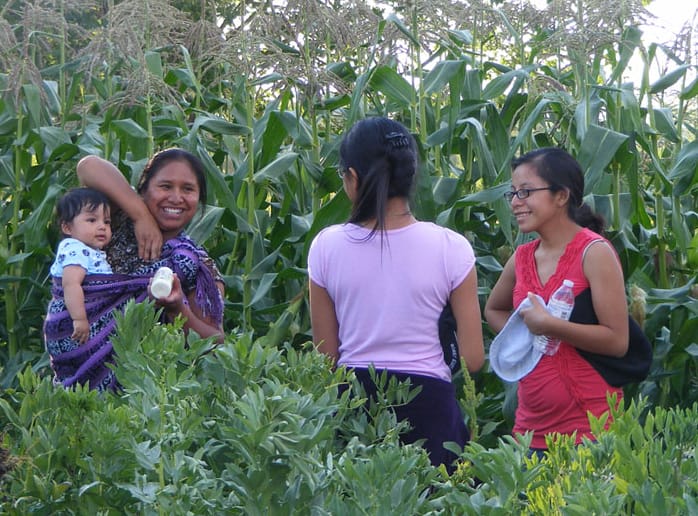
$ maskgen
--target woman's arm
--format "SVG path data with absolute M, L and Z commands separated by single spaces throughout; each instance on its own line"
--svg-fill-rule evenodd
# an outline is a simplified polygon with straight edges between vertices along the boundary
M 224 339 L 223 327 L 219 326 L 208 317 L 204 317 L 200 308 L 196 303 L 195 298 L 195 291 L 192 291 L 187 298 L 188 303 L 183 302 L 185 295 L 182 289 L 180 280 L 175 273 L 173 280 L 173 284 L 172 291 L 169 296 L 157 300 L 156 304 L 164 307 L 164 311 L 169 321 L 173 321 L 180 314 L 183 318 L 185 331 L 195 331 L 201 338 L 215 337 L 218 343 L 222 343 Z M 215 282 L 223 299 L 224 291 L 224 286 L 219 282 Z
M 450 294 L 450 302 L 457 326 L 457 336 L 459 352 L 470 372 L 478 371 L 484 363 L 484 352 L 482 328 L 482 320 L 477 290 L 477 273 L 474 266 L 461 284 Z
M 594 325 L 574 323 L 555 318 L 549 314 L 541 304 L 532 298 L 533 307 L 520 312 L 526 324 L 533 333 L 542 334 L 563 340 L 582 350 L 612 356 L 622 357 L 627 351 L 629 337 L 627 304 L 622 270 L 614 252 L 608 245 L 599 243 L 589 246 L 583 264 L 584 272 L 592 291 L 592 302 L 599 324 Z
M 339 351 L 338 322 L 334 304 L 327 291 L 327 290 L 310 280 L 310 300 L 311 322 L 313 337 L 313 341 L 317 349 L 321 352 L 328 355 L 336 363 L 339 357 Z
M 117 206 L 124 211 L 133 222 L 135 235 L 138 243 L 139 258 L 148 261 L 158 258 L 161 252 L 163 241 L 162 233 L 157 223 L 138 193 L 133 190 L 117 167 L 110 162 L 94 155 L 90 155 L 81 159 L 77 166 L 77 174 L 81 184 L 102 192 Z
M 507 262 L 500 276 L 492 290 L 486 302 L 484 311 L 486 320 L 491 328 L 497 333 L 501 331 L 512 313 L 513 307 L 513 292 L 516 280 L 515 275 L 515 255 L 513 255 Z

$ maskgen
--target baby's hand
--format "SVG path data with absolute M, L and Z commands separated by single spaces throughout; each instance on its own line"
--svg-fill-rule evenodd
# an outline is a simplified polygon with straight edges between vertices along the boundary
M 89 336 L 89 322 L 85 319 L 77 319 L 73 321 L 73 328 L 74 330 L 71 338 L 77 341 L 81 344 L 84 344 L 87 340 Z

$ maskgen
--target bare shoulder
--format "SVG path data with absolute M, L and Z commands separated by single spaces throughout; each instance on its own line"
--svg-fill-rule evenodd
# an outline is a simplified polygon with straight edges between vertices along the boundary
M 612 245 L 606 240 L 593 241 L 586 249 L 583 259 L 584 272 L 588 277 L 596 275 L 600 272 L 612 271 L 618 273 L 621 269 L 619 259 Z

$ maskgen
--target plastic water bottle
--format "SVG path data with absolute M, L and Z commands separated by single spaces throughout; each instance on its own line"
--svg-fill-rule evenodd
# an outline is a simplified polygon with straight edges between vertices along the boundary
M 574 297 L 573 288 L 574 284 L 571 280 L 565 279 L 562 284 L 552 295 L 547 306 L 549 313 L 555 317 L 568 321 L 574 306 Z M 543 335 L 536 335 L 534 342 L 534 346 L 540 351 L 547 355 L 554 355 L 558 350 L 560 343 L 559 339 L 554 338 Z

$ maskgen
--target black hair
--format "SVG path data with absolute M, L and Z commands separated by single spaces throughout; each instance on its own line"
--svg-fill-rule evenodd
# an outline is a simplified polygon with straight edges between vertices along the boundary
M 199 189 L 199 204 L 205 207 L 207 198 L 206 179 L 204 166 L 201 160 L 196 156 L 185 150 L 176 148 L 170 148 L 157 153 L 149 160 L 142 173 L 137 188 L 138 194 L 143 194 L 148 188 L 150 182 L 155 175 L 166 165 L 170 163 L 179 161 L 188 163 L 196 178 Z
M 513 160 L 511 164 L 512 171 L 522 164 L 529 164 L 535 168 L 538 176 L 546 182 L 553 192 L 564 190 L 568 190 L 569 198 L 567 208 L 569 218 L 581 226 L 586 227 L 599 234 L 603 233 L 606 223 L 603 217 L 592 210 L 590 206 L 583 201 L 584 191 L 584 173 L 576 159 L 563 149 L 554 147 L 547 147 L 533 150 Z
M 89 212 L 93 212 L 97 210 L 101 207 L 110 208 L 110 202 L 106 195 L 99 191 L 91 188 L 83 187 L 68 190 L 58 201 L 56 207 L 57 217 L 59 226 L 65 223 L 71 223 L 75 217 L 79 215 L 84 208 Z
M 418 163 L 416 141 L 405 126 L 398 122 L 384 117 L 370 117 L 357 122 L 343 137 L 340 147 L 340 170 L 346 171 L 350 168 L 355 169 L 358 179 L 357 198 L 354 203 L 349 222 L 358 224 L 375 218 L 375 224 L 369 238 L 377 231 L 382 233 L 385 229 L 387 205 L 388 199 L 395 197 L 409 197 L 413 191 Z

